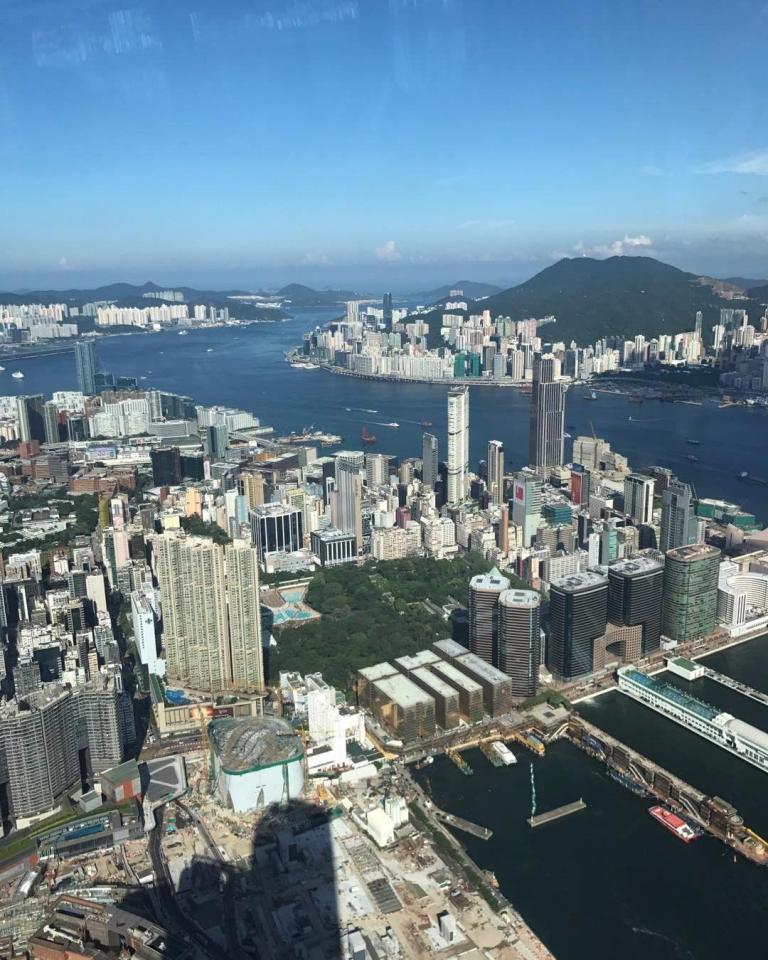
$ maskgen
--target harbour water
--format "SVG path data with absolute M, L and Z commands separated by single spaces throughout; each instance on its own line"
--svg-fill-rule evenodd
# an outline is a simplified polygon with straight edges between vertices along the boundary
M 284 351 L 300 343 L 303 332 L 338 315 L 338 308 L 301 310 L 289 321 L 243 327 L 193 330 L 185 338 L 171 332 L 110 337 L 98 342 L 100 366 L 117 374 L 138 376 L 142 387 L 156 387 L 190 395 L 199 403 L 237 405 L 252 411 L 280 433 L 312 426 L 341 435 L 347 448 L 360 448 L 359 435 L 364 426 L 379 439 L 374 450 L 401 456 L 420 456 L 422 421 L 429 420 L 440 442 L 440 457 L 446 456 L 446 386 L 379 382 L 337 376 L 321 371 L 295 370 L 282 361 Z M 743 470 L 759 476 L 768 475 L 765 439 L 768 432 L 768 412 L 742 407 L 719 408 L 714 401 L 702 405 L 649 403 L 631 405 L 626 399 L 600 394 L 595 402 L 584 398 L 587 391 L 577 385 L 568 392 L 566 404 L 567 431 L 573 436 L 595 432 L 628 458 L 635 470 L 655 463 L 670 468 L 695 485 L 698 495 L 730 499 L 768 521 L 768 489 L 739 481 L 736 474 Z M 503 440 L 508 467 L 517 468 L 527 462 L 529 398 L 513 389 L 481 387 L 471 389 L 471 457 L 474 464 L 486 455 L 488 439 Z M 73 355 L 9 361 L 0 377 L 0 393 L 16 394 L 76 388 Z M 686 460 L 693 448 L 684 443 L 688 438 L 702 441 L 695 449 L 699 463 Z M 11 380 L 10 371 L 18 368 L 26 375 L 23 380 Z M 396 429 L 384 425 L 393 421 L 401 425 Z
M 641 960 L 711 960 L 762 955 L 768 912 L 768 871 L 739 859 L 719 841 L 705 835 L 691 844 L 684 844 L 647 815 L 651 800 L 638 798 L 606 776 L 604 767 L 567 742 L 557 742 L 539 759 L 515 747 L 520 762 L 513 767 L 494 768 L 478 750 L 464 754 L 475 774 L 467 778 L 445 757 L 415 774 L 442 808 L 494 830 L 492 843 L 456 834 L 480 867 L 494 871 L 503 891 L 559 960 L 620 957 Z M 590 720 L 707 792 L 732 801 L 756 831 L 768 836 L 768 777 L 760 771 L 617 692 L 578 705 Z M 716 654 L 705 662 L 722 671 L 724 658 L 735 675 L 767 691 L 768 636 Z M 708 680 L 689 685 L 692 693 L 768 729 L 768 709 Z M 538 813 L 583 797 L 587 809 L 532 831 L 527 822 L 531 814 L 530 764 L 534 769 Z

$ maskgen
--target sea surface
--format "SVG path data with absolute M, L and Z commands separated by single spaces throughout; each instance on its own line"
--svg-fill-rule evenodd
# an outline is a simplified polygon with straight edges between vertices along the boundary
M 456 831 L 457 836 L 481 868 L 494 871 L 504 893 L 559 960 L 614 960 L 716 960 L 766 956 L 765 933 L 768 928 L 768 870 L 744 861 L 718 841 L 706 836 L 686 845 L 647 815 L 651 800 L 638 798 L 606 776 L 603 766 L 566 741 L 551 746 L 542 759 L 514 746 L 519 762 L 515 767 L 494 768 L 477 749 L 464 754 L 475 774 L 466 778 L 447 758 L 440 758 L 431 766 L 415 773 L 440 807 L 493 829 L 495 835 L 487 842 Z M 768 837 L 768 775 L 617 692 L 577 705 L 587 718 L 705 791 L 733 801 L 751 828 Z M 768 692 L 768 640 L 768 635 L 707 658 L 706 663 Z M 694 694 L 768 730 L 768 709 L 706 679 L 688 685 Z M 583 797 L 588 809 L 532 830 L 526 822 L 532 811 L 531 768 L 534 778 L 537 813 Z
M 257 324 L 248 327 L 192 330 L 185 338 L 173 332 L 107 337 L 98 342 L 99 366 L 116 374 L 141 376 L 140 386 L 161 388 L 189 395 L 201 403 L 234 405 L 250 410 L 280 433 L 312 426 L 341 435 L 347 448 L 360 448 L 359 435 L 364 426 L 379 439 L 374 449 L 401 457 L 421 455 L 421 420 L 431 420 L 440 444 L 440 458 L 446 458 L 446 386 L 368 381 L 323 372 L 293 369 L 282 360 L 285 351 L 301 342 L 302 333 L 339 315 L 338 308 L 300 310 L 289 321 Z M 736 502 L 768 522 L 768 489 L 738 480 L 740 470 L 768 478 L 768 411 L 737 407 L 719 409 L 715 401 L 699 405 L 658 403 L 630 404 L 626 399 L 600 394 L 595 402 L 585 398 L 588 391 L 576 384 L 566 396 L 566 424 L 571 437 L 595 432 L 628 458 L 633 470 L 654 464 L 668 467 L 695 486 L 699 496 L 716 497 Z M 529 398 L 512 388 L 472 387 L 470 401 L 470 441 L 472 464 L 485 458 L 489 439 L 503 440 L 508 468 L 517 468 L 527 463 Z M 17 394 L 76 388 L 74 357 L 69 354 L 51 357 L 10 360 L 0 378 L 0 393 Z M 13 381 L 9 373 L 19 368 L 26 379 Z M 700 440 L 701 446 L 687 445 L 686 439 Z M 686 460 L 689 454 L 699 458 L 699 463 Z M 394 420 L 400 428 L 385 426 Z

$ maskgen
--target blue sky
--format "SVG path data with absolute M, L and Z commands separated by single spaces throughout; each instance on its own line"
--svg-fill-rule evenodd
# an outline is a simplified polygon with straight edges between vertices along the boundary
M 517 282 L 561 256 L 645 253 L 699 273 L 768 275 L 768 3 L 600 0 L 552 3 L 545 0 L 167 0 L 132 4 L 130 0 L 0 0 L 0 283 L 7 287 L 153 279 L 165 283 L 263 285 L 291 281 L 411 289 L 462 278 Z

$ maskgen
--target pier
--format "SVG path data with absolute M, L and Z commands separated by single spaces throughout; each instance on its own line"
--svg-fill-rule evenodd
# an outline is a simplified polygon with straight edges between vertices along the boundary
M 704 672 L 705 677 L 756 701 L 768 707 L 768 695 L 734 679 L 709 668 L 705 667 Z
M 615 770 L 626 774 L 644 788 L 651 795 L 691 820 L 703 830 L 725 843 L 746 858 L 759 865 L 768 866 L 768 842 L 746 827 L 736 808 L 718 797 L 710 797 L 581 717 L 573 716 L 565 734 L 573 743 L 589 755 Z
M 535 828 L 545 824 L 562 818 L 579 811 L 586 809 L 586 803 L 580 798 L 579 800 L 566 804 L 549 811 L 530 817 L 527 821 L 532 828 Z
M 433 805 L 430 811 L 436 819 L 448 826 L 461 830 L 483 840 L 488 840 L 493 835 L 493 831 L 486 827 L 474 823 L 461 817 L 443 811 Z

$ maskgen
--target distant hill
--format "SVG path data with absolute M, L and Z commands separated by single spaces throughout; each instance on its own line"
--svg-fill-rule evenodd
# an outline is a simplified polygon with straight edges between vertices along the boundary
M 476 305 L 477 311 L 489 309 L 493 317 L 505 315 L 517 320 L 531 317 L 556 316 L 558 322 L 543 329 L 545 338 L 589 344 L 604 336 L 633 337 L 640 333 L 648 337 L 693 329 L 696 311 L 702 310 L 705 330 L 718 320 L 720 307 L 754 307 L 750 300 L 723 296 L 711 287 L 716 281 L 689 273 L 648 257 L 613 257 L 602 260 L 583 257 L 562 259 L 522 284 L 493 295 Z M 440 346 L 440 311 L 435 311 L 426 318 L 430 325 L 429 344 Z
M 452 290 L 461 290 L 464 297 L 472 299 L 484 298 L 494 294 L 502 292 L 502 288 L 492 284 L 473 281 L 459 281 L 429 291 L 413 294 L 426 304 L 441 302 L 449 298 Z
M 348 300 L 358 299 L 359 295 L 352 291 L 346 290 L 316 290 L 305 285 L 293 283 L 286 286 L 277 291 L 276 296 L 281 299 L 288 300 L 293 306 L 333 306 Z
M 768 280 L 764 279 L 748 279 L 741 277 L 730 277 L 725 279 L 726 282 L 745 291 L 752 290 L 750 289 L 768 285 Z
M 200 290 L 185 286 L 159 285 L 150 281 L 140 285 L 118 282 L 100 287 L 62 290 L 27 290 L 22 293 L 0 293 L 0 303 L 11 304 L 36 303 L 65 303 L 71 306 L 81 306 L 87 303 L 106 301 L 121 307 L 146 307 L 167 303 L 180 302 L 144 295 L 174 290 L 182 294 L 185 303 L 191 306 L 198 304 L 229 308 L 232 315 L 244 320 L 281 318 L 285 315 L 282 311 L 263 307 L 250 301 L 234 301 L 230 297 L 248 295 L 248 291 L 238 290 L 215 291 L 211 290 Z

